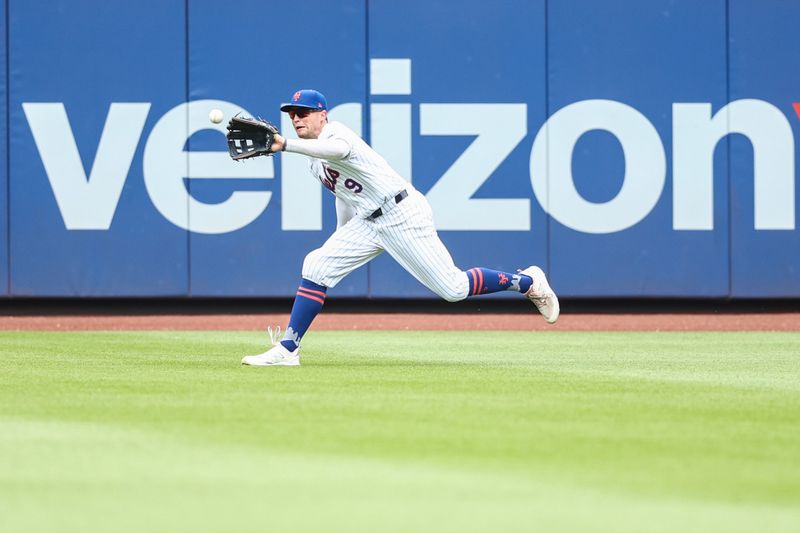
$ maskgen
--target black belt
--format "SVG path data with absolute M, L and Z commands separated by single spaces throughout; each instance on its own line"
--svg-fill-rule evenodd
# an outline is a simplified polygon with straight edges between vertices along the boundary
M 395 196 L 394 199 L 395 203 L 398 204 L 404 199 L 408 196 L 407 190 L 404 189 Z M 383 215 L 383 212 L 381 208 L 377 208 L 371 215 L 369 215 L 368 219 L 375 219 Z

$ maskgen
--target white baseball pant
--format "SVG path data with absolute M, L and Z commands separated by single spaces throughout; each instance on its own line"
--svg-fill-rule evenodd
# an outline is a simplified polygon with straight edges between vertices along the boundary
M 406 198 L 395 204 L 393 198 L 382 206 L 383 214 L 374 219 L 354 217 L 335 231 L 323 246 L 306 255 L 301 276 L 315 283 L 332 288 L 351 272 L 376 257 L 385 250 L 407 271 L 428 288 L 447 301 L 453 302 L 465 299 L 469 291 L 468 274 L 456 267 L 449 252 L 441 241 L 435 229 L 432 211 L 424 195 L 412 189 Z

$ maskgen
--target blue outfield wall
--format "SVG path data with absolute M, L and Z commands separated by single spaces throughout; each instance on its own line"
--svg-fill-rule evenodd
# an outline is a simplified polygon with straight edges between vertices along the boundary
M 188 3 L 189 57 L 188 66 L 189 100 L 197 104 L 196 121 L 189 120 L 192 128 L 209 128 L 208 110 L 226 105 L 208 100 L 229 102 L 231 114 L 241 109 L 251 116 L 257 115 L 280 125 L 279 103 L 287 101 L 296 86 L 323 88 L 333 107 L 352 101 L 351 109 L 339 107 L 331 112 L 341 121 L 346 114 L 350 126 L 360 130 L 366 90 L 366 7 L 363 0 L 317 1 L 279 4 L 260 2 L 247 18 L 218 0 L 197 0 Z M 189 224 L 199 230 L 188 233 L 191 269 L 189 284 L 192 296 L 294 296 L 305 253 L 320 246 L 335 227 L 334 198 L 310 177 L 305 157 L 289 155 L 236 164 L 227 156 L 223 121 L 218 130 L 192 131 L 188 147 L 193 154 L 199 151 L 216 152 L 213 172 L 205 162 L 189 160 L 188 186 L 195 201 L 189 208 Z M 368 269 L 359 269 L 337 286 L 335 294 L 355 297 L 368 295 Z M 298 22 L 319 20 L 327 48 L 318 48 L 316 39 L 298 37 Z M 261 38 L 267 38 L 275 45 L 259 44 Z M 292 131 L 292 127 L 284 124 L 283 131 Z
M 9 263 L 8 244 L 9 227 L 8 222 L 8 210 L 9 206 L 8 197 L 8 140 L 7 115 L 8 107 L 6 103 L 8 95 L 7 82 L 7 53 L 0 53 L 0 296 L 7 296 L 9 292 L 9 274 L 8 267 Z M 5 51 L 7 39 L 6 8 L 4 1 L 0 5 L 0 46 Z
M 728 270 L 727 169 L 726 152 L 718 149 L 714 167 L 714 227 L 703 231 L 675 231 L 673 218 L 674 190 L 670 179 L 673 149 L 673 102 L 708 102 L 715 110 L 726 103 L 726 0 L 687 1 L 653 0 L 644 3 L 627 0 L 561 0 L 549 3 L 549 89 L 548 114 L 555 118 L 550 138 L 550 199 L 549 254 L 551 271 L 563 273 L 560 281 L 575 293 L 590 296 L 686 295 L 697 296 L 725 296 L 729 288 Z M 552 183 L 574 183 L 574 191 L 554 192 Z
M 776 0 L 762 3 L 744 0 L 732 0 L 730 4 L 730 74 L 729 97 L 731 101 L 750 99 L 767 104 L 752 108 L 764 126 L 757 145 L 737 134 L 729 138 L 731 169 L 730 175 L 731 265 L 731 295 L 735 297 L 776 297 L 800 294 L 800 232 L 797 228 L 797 201 L 799 196 L 797 184 L 797 142 L 800 137 L 800 103 L 800 71 L 794 66 L 800 54 L 800 38 L 796 23 L 800 8 L 800 3 Z M 770 214 L 777 216 L 772 225 L 781 225 L 782 229 L 761 229 L 769 220 L 759 223 L 759 219 Z
M 277 110 L 296 88 L 316 87 L 328 95 L 332 116 L 361 133 L 431 201 L 441 236 L 460 267 L 484 266 L 510 270 L 536 263 L 546 267 L 558 292 L 565 297 L 800 297 L 800 232 L 797 228 L 797 139 L 800 134 L 800 73 L 792 65 L 800 50 L 800 36 L 792 23 L 800 18 L 800 2 L 740 0 L 505 0 L 490 11 L 478 0 L 454 2 L 351 0 L 259 5 L 244 19 L 214 0 L 111 0 L 101 3 L 3 1 L 0 131 L 0 296 L 293 296 L 305 254 L 321 244 L 336 227 L 333 197 L 309 175 L 304 157 L 289 154 L 236 165 L 225 152 L 224 125 L 212 125 L 206 117 L 211 108 L 262 116 L 291 136 L 290 123 Z M 330 293 L 338 297 L 435 297 L 385 255 L 350 275 Z
M 186 99 L 185 16 L 184 2 L 154 0 L 94 2 L 50 2 L 50 7 L 21 0 L 8 0 L 8 33 L 10 144 L 10 284 L 12 296 L 87 296 L 185 295 L 188 290 L 188 252 L 186 231 L 171 223 L 156 210 L 142 178 L 151 144 L 147 143 L 162 116 Z M 186 173 L 186 159 L 166 154 L 150 164 L 163 172 Z M 186 118 L 179 118 L 185 130 Z

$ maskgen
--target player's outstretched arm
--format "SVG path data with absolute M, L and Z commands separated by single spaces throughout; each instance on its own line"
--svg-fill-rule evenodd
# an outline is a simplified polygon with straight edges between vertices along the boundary
M 350 145 L 344 140 L 339 138 L 319 139 L 292 139 L 288 140 L 283 138 L 283 150 L 287 152 L 297 153 L 316 158 L 330 160 L 340 160 L 346 158 L 350 152 Z

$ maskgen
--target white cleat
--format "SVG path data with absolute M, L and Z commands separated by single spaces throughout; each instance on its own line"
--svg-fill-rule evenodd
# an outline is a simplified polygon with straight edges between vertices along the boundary
M 300 350 L 299 345 L 294 351 L 290 351 L 280 344 L 277 344 L 269 350 L 261 354 L 249 356 L 245 356 L 241 361 L 242 365 L 257 366 L 300 366 L 300 361 L 299 354 Z
M 546 322 L 551 324 L 556 322 L 560 313 L 560 308 L 558 299 L 555 293 L 550 286 L 542 269 L 537 266 L 532 266 L 520 271 L 520 274 L 526 275 L 532 278 L 533 282 L 524 296 L 532 301 L 542 315 Z

